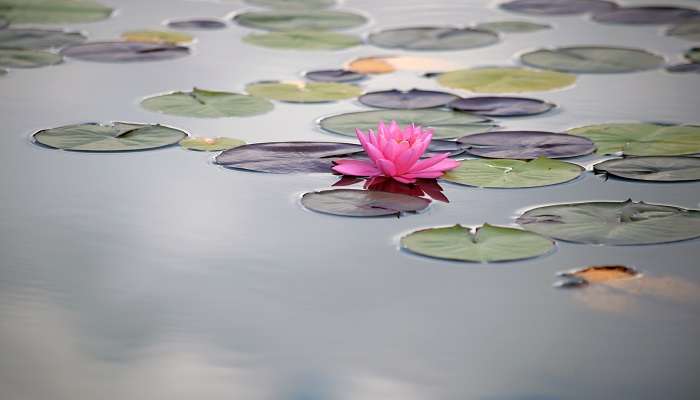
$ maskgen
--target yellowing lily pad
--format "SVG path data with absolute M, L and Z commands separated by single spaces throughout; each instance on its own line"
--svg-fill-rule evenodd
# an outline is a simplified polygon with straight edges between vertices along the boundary
M 246 144 L 245 142 L 239 139 L 224 137 L 211 138 L 209 137 L 189 137 L 181 140 L 179 143 L 182 148 L 190 150 L 213 152 L 211 151 L 222 151 L 234 148 Z
M 190 35 L 178 32 L 159 31 L 151 30 L 143 30 L 139 31 L 129 31 L 122 34 L 122 38 L 127 41 L 153 43 L 182 44 L 188 44 L 194 41 L 194 37 Z
M 447 60 L 435 58 L 408 56 L 373 56 L 360 58 L 350 61 L 347 65 L 347 69 L 358 73 L 367 74 L 379 74 L 390 73 L 396 71 L 446 71 L 455 68 L 454 64 Z
M 515 93 L 539 91 L 546 91 L 564 88 L 573 85 L 577 79 L 575 75 L 551 71 L 542 71 L 524 68 L 506 67 L 491 67 L 485 68 L 463 69 L 440 74 L 437 79 L 440 84 L 447 87 L 461 89 L 479 93 Z

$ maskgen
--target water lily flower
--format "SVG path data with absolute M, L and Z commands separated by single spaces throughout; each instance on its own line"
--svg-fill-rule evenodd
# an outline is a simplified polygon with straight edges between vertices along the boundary
M 343 175 L 373 177 L 380 176 L 389 177 L 403 183 L 414 183 L 419 178 L 438 178 L 446 171 L 455 168 L 460 164 L 456 161 L 448 158 L 448 153 L 441 154 L 427 158 L 421 159 L 432 139 L 433 134 L 432 130 L 423 129 L 419 126 L 409 125 L 403 129 L 394 120 L 388 126 L 380 121 L 376 134 L 371 128 L 366 134 L 356 128 L 357 136 L 370 160 L 345 159 L 337 160 L 333 170 Z

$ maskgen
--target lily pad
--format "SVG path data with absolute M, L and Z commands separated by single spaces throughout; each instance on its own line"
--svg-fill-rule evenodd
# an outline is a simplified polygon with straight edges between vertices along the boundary
M 435 58 L 408 56 L 371 56 L 358 58 L 348 63 L 347 68 L 352 71 L 365 74 L 379 74 L 390 73 L 396 71 L 430 71 L 441 70 L 439 71 L 449 70 L 454 68 L 454 64 L 447 60 Z
M 125 123 L 120 121 L 107 124 L 89 123 L 70 125 L 40 131 L 32 135 L 35 141 L 46 146 L 58 149 L 77 151 L 100 152 L 110 152 L 144 150 L 159 148 L 175 144 L 187 136 L 187 132 L 161 125 Z
M 666 71 L 673 73 L 700 73 L 700 63 L 696 62 L 690 63 L 685 63 L 668 66 L 666 67 Z
M 318 70 L 306 72 L 304 76 L 310 80 L 320 82 L 353 82 L 365 79 L 367 76 L 363 74 L 347 70 L 339 69 L 332 70 Z
M 532 98 L 516 97 L 488 96 L 480 96 L 460 99 L 450 102 L 447 106 L 452 109 L 486 116 L 497 117 L 506 117 L 535 115 L 544 113 L 556 107 L 555 104 Z
M 605 124 L 593 125 L 570 129 L 568 133 L 589 138 L 596 144 L 599 154 L 614 154 L 620 152 L 625 155 L 636 156 L 662 156 L 685 155 L 700 153 L 700 126 L 692 125 L 677 125 L 654 123 L 609 123 Z
M 361 15 L 349 12 L 320 10 L 312 11 L 307 10 L 305 11 L 256 11 L 246 12 L 239 14 L 234 17 L 234 21 L 239 25 L 252 28 L 276 31 L 319 30 L 323 31 L 327 30 L 346 29 L 360 26 L 366 23 L 367 19 Z
M 578 165 L 561 161 L 544 158 L 527 161 L 504 159 L 491 160 L 479 159 L 461 161 L 458 167 L 445 173 L 440 179 L 459 184 L 487 188 L 526 188 L 546 186 L 567 182 L 578 177 L 586 170 Z
M 675 37 L 691 41 L 700 41 L 700 19 L 694 19 L 689 21 L 680 23 L 674 26 L 667 30 L 666 35 L 668 36 Z
M 447 87 L 461 89 L 479 93 L 515 93 L 537 91 L 548 91 L 567 87 L 573 85 L 577 76 L 558 72 L 534 70 L 524 68 L 502 67 L 485 68 L 463 69 L 440 74 L 437 79 L 440 84 Z
M 551 29 L 551 25 L 531 22 L 527 21 L 512 21 L 494 21 L 481 23 L 475 26 L 476 29 L 492 31 L 502 33 L 522 33 L 533 32 L 542 30 Z
M 693 181 L 700 180 L 700 158 L 690 157 L 670 157 L 659 156 L 655 157 L 634 157 L 608 160 L 594 165 L 594 171 L 598 173 L 605 173 L 615 176 L 628 179 L 647 181 L 668 182 Z
M 700 12 L 691 8 L 668 6 L 643 6 L 639 7 L 621 7 L 602 12 L 597 13 L 593 15 L 593 20 L 603 23 L 618 24 L 668 24 L 682 22 L 700 16 Z
M 624 202 L 590 202 L 544 206 L 529 210 L 517 219 L 517 223 L 526 229 L 556 239 L 579 243 L 613 245 L 634 245 L 666 243 L 700 237 L 700 211 L 668 206 L 633 202 L 629 200 Z
M 271 142 L 269 143 L 259 143 L 244 145 L 221 153 L 215 158 L 216 163 L 230 169 L 240 169 L 259 172 L 286 174 L 291 173 L 331 173 L 334 160 L 363 151 L 361 146 L 348 143 L 326 142 Z
M 342 34 L 333 32 L 315 31 L 285 31 L 283 32 L 273 32 L 262 34 L 250 34 L 244 37 L 243 41 L 252 45 L 278 49 L 303 50 L 338 50 L 356 46 L 362 44 L 362 39 L 354 35 Z
M 298 103 L 313 103 L 326 102 L 354 98 L 362 94 L 362 89 L 354 85 L 343 83 L 321 82 L 290 82 L 266 81 L 264 82 L 251 83 L 246 86 L 246 91 L 252 95 L 265 98 L 282 101 Z
M 238 139 L 226 137 L 208 138 L 210 137 L 189 137 L 181 140 L 179 143 L 182 148 L 190 150 L 211 152 L 216 151 L 222 151 L 245 145 L 245 141 Z
M 40 50 L 26 49 L 6 49 L 0 48 L 0 67 L 13 68 L 35 68 L 58 64 L 62 62 L 63 58 L 58 54 Z
M 154 43 L 161 44 L 188 44 L 194 42 L 194 37 L 190 35 L 178 32 L 159 31 L 151 30 L 140 30 L 138 31 L 129 31 L 122 34 L 121 36 L 123 40 L 134 42 Z
M 463 136 L 457 140 L 462 144 L 470 154 L 490 158 L 521 159 L 534 159 L 539 157 L 558 158 L 576 157 L 592 153 L 595 149 L 594 142 L 584 137 L 557 133 L 534 131 L 500 131 Z
M 422 158 L 431 157 L 443 153 L 448 153 L 450 157 L 454 157 L 464 153 L 465 149 L 461 144 L 452 140 L 432 139 Z
M 224 21 L 217 18 L 189 18 L 185 19 L 170 20 L 166 23 L 168 28 L 180 30 L 215 30 L 227 28 L 228 24 Z
M 353 189 L 334 189 L 315 192 L 304 193 L 300 202 L 307 208 L 314 211 L 334 215 L 354 217 L 367 217 L 388 216 L 392 215 L 399 216 L 403 213 L 421 211 L 429 206 L 431 200 L 398 193 Z
M 330 7 L 336 4 L 335 0 L 245 0 L 246 3 L 251 5 L 270 8 L 288 10 L 316 10 Z
M 58 24 L 63 24 L 91 22 L 102 20 L 107 18 L 112 14 L 113 10 L 93 0 L 0 0 L 0 17 L 9 21 L 13 24 L 28 24 L 35 23 Z
M 392 48 L 410 50 L 460 50 L 490 45 L 499 42 L 498 34 L 490 31 L 468 28 L 438 27 L 410 27 L 408 28 L 390 29 L 370 34 L 368 39 L 370 43 L 376 46 L 384 48 Z
M 648 70 L 658 68 L 664 64 L 664 57 L 639 49 L 616 47 L 577 46 L 551 49 L 543 49 L 523 54 L 520 58 L 522 63 L 534 67 L 562 72 L 581 73 L 622 73 Z
M 572 15 L 593 12 L 599 12 L 614 9 L 618 6 L 614 2 L 599 0 L 515 0 L 506 3 L 500 4 L 500 8 L 509 11 L 527 14 L 538 15 Z
M 266 99 L 237 93 L 204 90 L 195 88 L 190 92 L 177 92 L 146 98 L 140 104 L 148 110 L 174 115 L 203 118 L 242 117 L 263 114 L 273 109 L 273 104 Z
M 632 268 L 621 265 L 601 265 L 588 267 L 581 269 L 561 272 L 556 275 L 565 279 L 555 285 L 558 287 L 573 288 L 582 287 L 591 284 L 596 284 L 616 281 L 633 279 L 639 277 L 641 274 Z
M 179 58 L 189 55 L 190 51 L 188 47 L 168 44 L 145 43 L 139 42 L 92 42 L 64 48 L 60 53 L 65 56 L 85 61 L 115 63 L 137 62 L 158 61 Z
M 696 47 L 689 50 L 685 53 L 685 58 L 691 61 L 696 63 L 700 63 L 700 47 Z
M 404 91 L 394 89 L 384 91 L 372 92 L 362 95 L 357 99 L 363 104 L 372 107 L 394 109 L 421 109 L 441 107 L 454 100 L 458 99 L 458 96 L 448 93 L 436 91 L 430 91 L 415 89 Z
M 81 43 L 87 39 L 81 32 L 70 32 L 58 30 L 28 29 L 8 29 L 0 30 L 0 48 L 29 49 L 42 49 L 59 48 L 69 45 Z
M 555 247 L 554 241 L 533 233 L 513 228 L 484 224 L 483 226 L 472 229 L 459 225 L 431 228 L 415 231 L 401 238 L 401 248 L 417 254 L 435 258 L 450 260 L 487 263 L 492 262 L 511 261 L 536 257 L 551 252 Z
M 354 112 L 330 116 L 320 119 L 319 124 L 322 129 L 329 132 L 347 136 L 356 137 L 356 128 L 365 131 L 369 129 L 375 129 L 380 121 L 390 122 L 395 121 L 402 126 L 412 124 L 433 130 L 433 139 L 446 139 L 458 137 L 470 133 L 488 131 L 498 126 L 493 121 L 487 118 L 466 113 L 438 110 L 378 110 L 374 111 Z

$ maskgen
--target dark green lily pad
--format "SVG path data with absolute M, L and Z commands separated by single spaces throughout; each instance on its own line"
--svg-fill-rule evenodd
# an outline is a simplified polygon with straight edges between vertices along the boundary
M 594 171 L 597 173 L 603 173 L 627 179 L 662 182 L 675 182 L 700 180 L 700 158 L 690 157 L 670 157 L 659 156 L 655 157 L 633 157 L 608 160 L 594 165 Z
M 440 259 L 483 263 L 509 261 L 531 258 L 543 255 L 552 251 L 555 247 L 554 241 L 534 233 L 513 228 L 484 224 L 483 226 L 472 229 L 459 225 L 431 228 L 415 231 L 401 238 L 401 248 L 417 254 Z
M 367 75 L 347 70 L 339 69 L 333 70 L 318 70 L 306 72 L 304 75 L 309 80 L 320 82 L 339 82 L 339 83 L 359 81 L 365 79 Z
M 92 42 L 68 47 L 61 50 L 61 54 L 67 57 L 73 58 L 85 61 L 113 63 L 142 62 L 167 60 L 178 58 L 189 55 L 190 51 L 188 47 L 169 44 L 134 42 Z
M 190 150 L 211 152 L 216 151 L 222 151 L 245 145 L 245 141 L 238 139 L 226 137 L 209 138 L 207 137 L 190 137 L 181 140 L 179 143 L 182 148 Z
M 700 47 L 696 47 L 689 50 L 685 53 L 685 58 L 691 61 L 691 62 L 700 63 Z
M 276 9 L 289 10 L 316 10 L 330 7 L 336 4 L 335 0 L 245 0 L 246 3 L 251 5 Z
M 320 119 L 319 124 L 322 129 L 329 132 L 347 136 L 356 137 L 356 128 L 365 131 L 369 129 L 376 129 L 380 121 L 388 122 L 395 121 L 402 126 L 410 124 L 433 130 L 433 139 L 449 139 L 471 133 L 488 131 L 497 127 L 493 121 L 487 118 L 466 113 L 440 110 L 379 110 L 375 111 L 354 112 L 330 116 Z
M 195 88 L 190 92 L 177 92 L 146 98 L 140 103 L 143 107 L 151 111 L 161 112 L 167 114 L 192 117 L 205 118 L 239 117 L 263 114 L 273 109 L 273 104 L 264 98 L 229 92 L 212 91 Z
M 463 160 L 457 168 L 446 172 L 441 179 L 454 183 L 485 188 L 526 188 L 546 186 L 567 182 L 578 177 L 586 170 L 579 165 L 546 158 L 539 158 L 528 161 L 504 159 L 485 160 L 487 159 Z
M 356 46 L 362 44 L 362 39 L 357 36 L 332 32 L 316 31 L 286 31 L 282 32 L 273 32 L 262 34 L 250 34 L 244 37 L 243 41 L 252 45 L 277 49 L 300 50 L 338 50 Z
M 0 48 L 29 49 L 43 49 L 60 48 L 68 45 L 72 45 L 82 43 L 86 38 L 81 32 L 70 32 L 58 30 L 28 29 L 14 29 L 8 29 L 0 30 Z
M 91 22 L 102 20 L 107 18 L 112 14 L 113 10 L 93 0 L 0 0 L 0 17 L 9 21 L 13 24 L 39 23 L 54 24 L 63 24 Z
M 456 70 L 440 74 L 437 79 L 440 84 L 447 87 L 461 89 L 479 93 L 515 93 L 535 91 L 545 91 L 563 88 L 574 84 L 576 80 L 575 75 L 558 72 L 509 67 L 492 67 L 488 68 L 479 68 Z
M 671 28 L 666 31 L 667 36 L 675 37 L 691 41 L 700 41 L 700 19 L 694 19 L 689 21 L 680 23 L 671 27 Z
M 313 11 L 256 11 L 246 12 L 239 14 L 234 17 L 234 21 L 239 25 L 252 28 L 276 31 L 320 30 L 322 31 L 329 30 L 353 28 L 364 24 L 368 21 L 364 16 L 350 12 L 321 10 Z
M 450 102 L 447 106 L 452 109 L 492 117 L 506 117 L 535 115 L 544 113 L 556 107 L 555 104 L 532 98 L 495 96 L 480 96 L 478 97 L 463 98 Z
M 383 48 L 413 50 L 460 50 L 485 46 L 499 42 L 498 34 L 490 31 L 468 28 L 438 27 L 410 27 L 385 30 L 370 34 L 368 39 L 371 44 Z
M 596 144 L 599 154 L 612 154 L 619 153 L 632 156 L 663 156 L 686 155 L 700 153 L 700 126 L 692 125 L 677 125 L 654 123 L 610 123 L 586 126 L 572 129 L 567 132 L 589 138 Z
M 441 107 L 454 100 L 458 99 L 458 96 L 448 93 L 436 91 L 430 91 L 415 89 L 404 91 L 394 89 L 384 91 L 372 92 L 362 95 L 357 99 L 363 104 L 372 107 L 394 109 L 421 109 Z
M 525 229 L 553 238 L 577 243 L 615 245 L 634 245 L 666 243 L 700 237 L 700 211 L 662 205 L 638 203 L 629 200 L 624 202 L 590 202 L 552 205 L 530 209 L 516 220 Z
M 522 33 L 533 32 L 542 30 L 551 29 L 551 25 L 524 21 L 509 20 L 507 21 L 494 21 L 481 23 L 475 26 L 476 29 L 493 31 L 501 33 Z
M 246 85 L 246 90 L 250 95 L 281 101 L 299 103 L 313 103 L 326 102 L 354 98 L 362 94 L 362 89 L 354 85 L 344 83 L 322 82 L 292 82 L 264 81 Z
M 523 54 L 520 58 L 523 63 L 534 67 L 562 72 L 579 73 L 622 73 L 648 70 L 660 67 L 664 64 L 664 58 L 658 55 L 643 50 L 630 48 L 613 47 L 576 46 L 551 49 L 543 49 Z
M 458 139 L 459 143 L 471 154 L 482 157 L 512 159 L 533 159 L 541 157 L 556 158 L 564 158 L 575 157 L 589 154 L 596 150 L 592 141 L 584 137 L 557 133 L 536 131 L 498 131 L 478 134 L 467 135 Z
M 307 193 L 302 196 L 301 203 L 307 208 L 314 211 L 333 215 L 353 217 L 367 217 L 388 216 L 392 215 L 399 216 L 403 213 L 420 211 L 428 207 L 431 201 L 423 198 L 398 193 L 353 189 L 334 189 Z
M 593 15 L 593 20 L 603 23 L 616 24 L 631 24 L 635 25 L 650 24 L 667 24 L 683 22 L 700 16 L 700 11 L 690 8 L 670 6 L 642 6 L 640 7 L 620 7 L 603 12 L 600 12 Z
M 618 6 L 614 2 L 599 0 L 514 0 L 499 5 L 500 8 L 509 11 L 527 14 L 538 15 L 572 15 L 593 12 L 600 12 L 614 9 Z
M 0 48 L 0 67 L 13 68 L 35 68 L 58 64 L 62 62 L 63 58 L 58 54 L 40 50 L 26 49 L 6 49 Z
M 189 18 L 185 19 L 170 20 L 166 24 L 168 28 L 179 30 L 215 30 L 227 28 L 228 24 L 224 21 L 217 18 Z
M 146 150 L 158 148 L 176 144 L 188 134 L 177 129 L 161 125 L 140 124 L 117 122 L 107 124 L 91 123 L 71 125 L 39 131 L 33 135 L 34 140 L 39 144 L 58 149 L 77 151 L 100 152 L 108 152 Z

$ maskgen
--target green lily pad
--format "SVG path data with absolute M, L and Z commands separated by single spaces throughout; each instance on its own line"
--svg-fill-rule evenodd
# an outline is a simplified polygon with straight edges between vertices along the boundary
M 316 192 L 310 192 L 303 195 L 301 201 L 304 206 L 310 210 L 333 215 L 356 217 L 371 217 L 395 215 L 397 216 L 407 212 L 416 212 L 428 208 L 430 200 L 405 194 L 353 189 L 333 189 Z
M 622 178 L 645 181 L 672 182 L 700 180 L 700 158 L 692 157 L 674 157 L 657 156 L 653 157 L 633 157 L 607 160 L 594 165 L 594 171 L 598 173 L 604 173 Z
M 700 19 L 696 19 L 685 22 L 680 23 L 670 28 L 666 33 L 667 36 L 675 37 L 691 41 L 700 41 Z
M 499 42 L 498 34 L 490 31 L 468 28 L 438 27 L 410 27 L 406 28 L 390 29 L 370 34 L 368 40 L 373 45 L 384 48 L 412 50 L 460 50 L 490 45 Z
M 385 110 L 354 112 L 330 116 L 320 119 L 319 126 L 326 131 L 342 135 L 356 137 L 356 128 L 365 131 L 369 129 L 376 129 L 380 121 L 388 122 L 395 121 L 402 126 L 412 124 L 433 130 L 433 139 L 446 139 L 458 137 L 472 133 L 489 131 L 497 127 L 493 121 L 485 117 L 467 113 L 441 110 L 421 109 L 423 110 Z
M 551 252 L 555 247 L 554 241 L 534 233 L 513 228 L 484 224 L 483 226 L 472 229 L 460 225 L 424 229 L 413 232 L 401 238 L 401 247 L 413 253 L 431 257 L 450 260 L 487 263 L 492 262 L 511 261 L 536 257 Z
M 114 122 L 107 124 L 89 123 L 70 125 L 38 131 L 32 136 L 37 143 L 53 148 L 74 151 L 107 152 L 145 150 L 159 148 L 175 144 L 189 135 L 181 130 L 161 125 L 141 124 L 118 122 Z
M 92 22 L 102 20 L 108 18 L 114 10 L 93 0 L 0 0 L 0 16 L 14 24 L 34 23 L 61 24 Z
M 290 82 L 266 81 L 248 84 L 245 90 L 252 95 L 275 100 L 298 103 L 311 103 L 326 102 L 354 98 L 362 94 L 362 88 L 351 84 L 328 82 Z
M 636 156 L 662 156 L 685 155 L 700 153 L 700 126 L 692 125 L 675 125 L 655 123 L 609 123 L 605 124 L 593 125 L 570 129 L 568 133 L 589 138 L 596 144 L 599 154 L 614 154 L 620 152 L 625 155 Z
M 477 29 L 487 30 L 502 33 L 524 33 L 538 31 L 547 29 L 551 29 L 551 25 L 531 22 L 527 21 L 509 20 L 504 21 L 498 21 L 486 22 L 476 25 Z
M 661 67 L 664 63 L 664 58 L 644 50 L 630 48 L 614 47 L 577 46 L 551 49 L 542 49 L 523 54 L 520 58 L 523 64 L 534 67 L 562 72 L 579 73 L 622 73 L 648 70 Z
M 525 229 L 556 239 L 579 243 L 613 245 L 634 245 L 666 243 L 700 237 L 700 211 L 662 205 L 648 204 L 629 200 L 624 202 L 590 202 L 544 206 L 529 210 L 516 220 Z
M 130 31 L 124 32 L 121 36 L 123 40 L 137 42 L 156 43 L 179 44 L 188 44 L 194 42 L 194 37 L 185 33 L 164 31 L 146 30 L 140 30 L 136 31 Z
M 229 92 L 210 91 L 195 88 L 190 92 L 177 92 L 146 98 L 140 104 L 148 110 L 173 115 L 202 118 L 242 117 L 262 114 L 273 110 L 273 104 L 264 98 Z
M 249 44 L 264 47 L 279 49 L 302 50 L 338 50 L 356 46 L 362 44 L 362 39 L 357 36 L 332 32 L 314 31 L 285 31 L 283 32 L 273 32 L 262 34 L 250 34 L 244 37 L 243 41 Z
M 179 143 L 182 148 L 190 150 L 211 152 L 216 151 L 223 151 L 244 145 L 246 142 L 239 139 L 224 137 L 210 138 L 206 137 L 189 137 L 181 140 Z
M 81 32 L 70 32 L 58 30 L 28 29 L 6 29 L 0 31 L 0 48 L 29 49 L 41 49 L 60 48 L 68 45 L 79 44 L 87 39 Z
M 538 91 L 545 91 L 563 88 L 573 85 L 577 76 L 558 72 L 534 70 L 524 68 L 502 67 L 485 68 L 463 69 L 440 74 L 437 79 L 440 84 L 447 87 L 461 89 L 479 93 L 516 93 Z
M 4 49 L 0 48 L 0 67 L 13 68 L 35 68 L 58 64 L 63 61 L 63 57 L 58 54 L 40 50 L 26 49 Z
M 530 161 L 503 159 L 478 159 L 461 161 L 457 168 L 446 172 L 440 179 L 459 184 L 487 188 L 525 188 L 545 186 L 567 182 L 577 178 L 586 170 L 582 167 L 576 164 L 541 157 Z
M 255 6 L 266 7 L 275 9 L 290 10 L 315 10 L 332 7 L 337 2 L 334 0 L 245 0 L 246 3 Z
M 350 12 L 321 10 L 313 11 L 252 11 L 239 14 L 234 17 L 234 21 L 242 26 L 259 29 L 278 31 L 294 31 L 299 30 L 320 31 L 353 28 L 364 24 L 368 21 L 364 16 Z
M 689 50 L 685 53 L 685 58 L 692 62 L 696 63 L 700 63 L 700 48 L 696 47 Z

